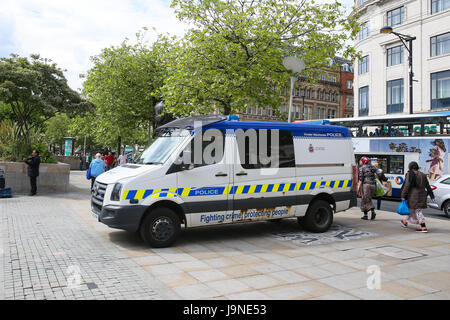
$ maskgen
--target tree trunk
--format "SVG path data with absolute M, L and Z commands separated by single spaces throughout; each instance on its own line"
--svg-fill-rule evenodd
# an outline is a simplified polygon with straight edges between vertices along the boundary
M 117 149 L 118 151 L 117 156 L 119 156 L 121 151 L 121 136 L 118 136 L 117 141 Z
M 230 115 L 231 113 L 231 108 L 227 105 L 225 105 L 224 108 L 224 115 Z

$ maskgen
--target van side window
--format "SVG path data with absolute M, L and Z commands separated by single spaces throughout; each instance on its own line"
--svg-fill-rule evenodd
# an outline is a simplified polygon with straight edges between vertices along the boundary
M 200 162 L 195 160 L 196 150 L 194 137 L 186 147 L 185 150 L 191 152 L 191 163 L 193 163 L 195 168 L 204 166 L 218 163 L 222 161 L 224 153 L 225 139 L 225 132 L 222 130 L 220 130 L 222 136 L 217 138 L 214 136 L 208 138 L 205 134 L 208 130 L 203 133 L 202 137 L 202 141 L 201 152 L 198 154 L 202 156 L 201 157 Z M 221 143 L 221 154 L 219 155 L 216 154 L 216 148 L 213 148 L 215 142 L 219 142 L 215 139 L 222 139 Z M 207 160 L 208 154 L 212 158 L 211 160 Z M 209 145 L 209 149 L 207 149 Z
M 245 161 L 241 164 L 244 169 L 250 169 L 271 168 L 275 167 L 282 168 L 295 167 L 295 156 L 292 132 L 285 130 L 278 130 L 279 143 L 278 144 L 278 149 L 274 149 L 275 154 L 277 151 L 279 160 L 277 164 L 271 162 L 267 163 L 261 159 L 261 154 L 263 151 L 259 149 L 261 136 L 263 131 L 266 136 L 267 146 L 266 152 L 268 158 L 272 158 L 272 147 L 276 148 L 276 145 L 272 146 L 272 130 L 256 130 L 256 141 L 249 141 L 252 139 L 246 136 L 244 140 L 237 139 L 238 147 L 239 150 L 245 150 Z M 250 149 L 250 143 L 252 143 L 254 147 Z M 245 140 L 245 146 L 240 145 Z M 251 160 L 256 158 L 256 163 Z M 244 129 L 244 133 L 248 132 Z

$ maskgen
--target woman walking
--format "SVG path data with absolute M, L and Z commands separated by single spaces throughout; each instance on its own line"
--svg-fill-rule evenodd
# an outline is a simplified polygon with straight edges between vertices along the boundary
M 99 153 L 97 153 L 94 160 L 92 161 L 90 165 L 91 171 L 91 190 L 92 190 L 94 183 L 97 177 L 104 172 L 105 167 L 105 163 L 101 158 L 101 154 Z
M 407 172 L 401 194 L 402 200 L 407 200 L 408 206 L 410 210 L 410 216 L 405 220 L 401 220 L 402 226 L 407 228 L 408 223 L 420 225 L 416 231 L 421 232 L 428 232 L 423 214 L 422 209 L 427 208 L 427 195 L 429 195 L 431 199 L 434 199 L 434 195 L 429 183 L 426 175 L 420 171 L 417 162 L 412 161 L 408 167 L 409 171 Z
M 358 191 L 361 195 L 361 210 L 364 214 L 361 219 L 368 220 L 368 211 L 371 211 L 371 220 L 374 220 L 376 216 L 375 210 L 372 199 L 376 193 L 376 173 L 377 169 L 372 165 L 370 164 L 370 160 L 365 156 L 360 159 L 362 165 L 359 170 L 359 174 Z

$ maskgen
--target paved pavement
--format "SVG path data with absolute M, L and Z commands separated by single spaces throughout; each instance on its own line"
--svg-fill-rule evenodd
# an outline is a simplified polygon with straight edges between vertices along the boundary
M 399 215 L 379 210 L 376 221 L 362 221 L 359 212 L 356 208 L 336 215 L 333 227 L 326 234 L 314 234 L 303 231 L 293 219 L 276 222 L 264 222 L 183 230 L 181 238 L 173 248 L 152 249 L 144 245 L 136 234 L 109 228 L 91 218 L 89 203 L 89 183 L 82 172 L 71 172 L 71 192 L 64 194 L 46 194 L 35 197 L 19 196 L 9 199 L 0 199 L 0 299 L 450 299 L 450 220 L 427 218 L 428 234 L 416 233 L 413 228 L 400 228 Z

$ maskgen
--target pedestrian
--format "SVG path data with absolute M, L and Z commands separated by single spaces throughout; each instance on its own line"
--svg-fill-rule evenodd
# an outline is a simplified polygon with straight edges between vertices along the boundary
M 388 180 L 384 174 L 383 170 L 380 167 L 379 169 L 379 164 L 380 163 L 376 162 L 373 164 L 376 169 L 377 169 L 376 172 L 377 179 L 383 184 L 383 182 L 387 182 Z M 378 196 L 376 197 L 377 201 L 377 210 L 380 210 L 381 206 L 381 204 L 382 196 Z
M 105 163 L 101 158 L 101 154 L 99 153 L 97 153 L 94 160 L 92 161 L 90 165 L 91 171 L 91 188 L 92 190 L 95 181 L 98 176 L 104 172 L 105 172 Z
M 361 158 L 361 163 L 362 165 L 359 169 L 359 179 L 357 191 L 361 194 L 361 210 L 364 214 L 361 219 L 368 220 L 368 211 L 371 210 L 371 220 L 375 219 L 376 215 L 372 199 L 376 193 L 376 168 L 370 164 L 370 160 L 365 156 Z
M 39 171 L 40 159 L 38 150 L 34 149 L 30 158 L 23 158 L 23 160 L 28 166 L 28 175 L 30 179 L 31 190 L 29 194 L 31 196 L 32 196 L 36 195 L 37 191 L 37 178 L 39 175 Z
M 89 168 L 90 164 L 92 160 L 92 156 L 91 153 L 88 153 L 86 157 L 86 169 Z
M 113 157 L 112 152 L 108 152 L 108 154 L 105 158 L 106 167 L 106 171 L 111 170 L 113 168 L 114 160 L 114 155 Z
M 80 168 L 80 171 L 84 170 L 83 169 L 83 161 L 84 163 L 83 158 L 83 154 L 80 153 L 79 155 L 80 165 L 79 164 Z
M 126 164 L 127 162 L 127 158 L 124 153 L 124 151 L 122 151 L 120 156 L 119 157 L 118 162 L 119 160 L 119 166 L 122 166 Z
M 427 208 L 427 195 L 429 195 L 431 199 L 435 198 L 426 175 L 420 171 L 417 162 L 414 161 L 409 164 L 408 168 L 409 170 L 405 177 L 405 181 L 402 187 L 401 198 L 407 201 L 410 212 L 409 217 L 405 220 L 401 220 L 402 226 L 407 228 L 408 223 L 420 225 L 416 231 L 421 232 L 428 232 L 425 222 L 425 219 L 422 210 L 423 209 Z

